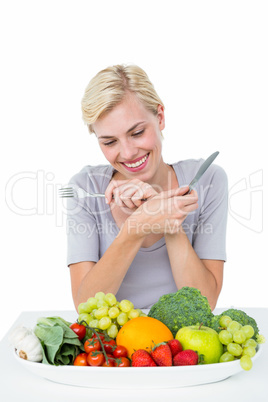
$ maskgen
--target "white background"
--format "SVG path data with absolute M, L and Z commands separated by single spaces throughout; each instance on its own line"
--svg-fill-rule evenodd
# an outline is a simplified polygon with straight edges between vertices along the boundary
M 1 266 L 0 292 L 1 320 L 1 338 L 20 312 L 25 310 L 74 309 L 71 295 L 69 271 L 66 265 L 66 246 L 64 205 L 57 195 L 57 189 L 68 182 L 69 178 L 85 165 L 105 163 L 94 136 L 90 136 L 81 118 L 80 102 L 87 83 L 101 69 L 113 64 L 134 63 L 142 67 L 148 74 L 166 107 L 166 126 L 164 133 L 163 153 L 166 162 L 174 162 L 181 159 L 205 157 L 216 150 L 220 151 L 217 161 L 228 173 L 230 201 L 227 240 L 228 261 L 225 266 L 224 286 L 217 307 L 241 306 L 268 307 L 267 286 L 267 216 L 265 207 L 267 196 L 267 150 L 264 144 L 268 129 L 267 113 L 268 109 L 268 62 L 267 49 L 268 27 L 268 9 L 266 1 L 161 1 L 155 0 L 115 1 L 58 1 L 10 1 L 1 2 L 0 14 L 1 64 Z

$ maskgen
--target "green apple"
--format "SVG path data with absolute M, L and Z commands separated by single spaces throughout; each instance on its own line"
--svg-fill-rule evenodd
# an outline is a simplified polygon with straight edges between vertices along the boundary
M 190 349 L 196 351 L 200 355 L 204 355 L 204 364 L 214 363 L 218 363 L 220 358 L 223 353 L 223 346 L 219 339 L 218 333 L 214 330 L 208 327 L 200 325 L 191 326 L 183 327 L 177 332 L 175 338 L 181 342 L 183 349 Z

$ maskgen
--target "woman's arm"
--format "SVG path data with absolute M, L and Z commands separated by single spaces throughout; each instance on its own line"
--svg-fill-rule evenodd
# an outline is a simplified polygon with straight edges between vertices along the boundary
M 165 236 L 167 248 L 174 279 L 178 288 L 185 286 L 192 286 L 197 288 L 207 297 L 212 309 L 214 309 L 222 287 L 223 279 L 223 273 L 225 254 L 226 227 L 228 207 L 228 183 L 226 173 L 219 167 L 213 168 L 210 181 L 200 184 L 200 202 L 197 228 L 193 236 L 193 247 L 181 225 L 178 232 L 171 235 L 167 234 Z M 211 228 L 207 231 L 200 229 Z
M 144 239 L 149 233 L 171 233 L 178 230 L 178 226 L 182 223 L 188 213 L 197 208 L 197 196 L 193 194 L 181 197 L 188 189 L 186 188 L 178 189 L 153 196 L 151 188 L 147 186 L 140 196 L 148 199 L 128 217 L 122 227 L 118 235 L 97 263 L 91 261 L 70 264 L 71 277 L 73 298 L 76 309 L 81 302 L 85 302 L 90 296 L 94 296 L 100 289 L 105 293 L 110 292 L 116 294 L 132 262 L 141 246 Z M 123 196 L 124 204 L 126 204 L 126 200 Z M 138 202 L 134 199 L 134 203 Z
M 143 241 L 144 235 L 134 222 L 130 223 L 126 221 L 115 239 L 97 263 L 89 260 L 70 264 L 70 271 L 72 291 L 73 298 L 76 309 L 81 302 L 85 302 L 88 298 L 94 295 L 101 290 L 106 293 L 110 292 L 116 294 L 125 276 Z M 143 203 L 142 199 L 149 199 L 158 193 L 149 185 L 139 180 L 115 181 L 114 179 L 109 185 L 106 191 L 106 197 L 107 203 L 115 202 L 120 207 L 129 208 L 130 215 L 139 206 Z M 87 221 L 88 213 L 85 209 L 81 209 L 79 217 L 77 220 L 77 226 L 82 225 L 86 227 L 90 225 L 94 226 L 94 219 Z M 86 235 L 90 237 L 91 231 Z M 80 235 L 78 229 L 76 235 Z M 74 234 L 71 230 L 69 234 Z M 71 214 L 70 219 L 74 218 Z M 80 240 L 75 239 L 76 243 Z M 95 240 L 95 248 L 97 244 Z
M 130 233 L 126 224 L 124 224 L 121 229 L 118 235 L 99 261 L 97 263 L 90 261 L 73 264 L 70 265 L 70 270 L 73 298 L 76 309 L 81 302 L 85 302 L 88 298 L 95 295 L 95 293 L 100 291 L 100 289 L 105 293 L 112 292 L 110 293 L 116 294 L 133 260 L 142 244 L 143 238 L 134 232 Z
M 178 289 L 184 286 L 188 286 L 198 288 L 203 295 L 207 297 L 212 310 L 215 308 L 222 287 L 223 277 L 223 271 L 224 261 L 218 260 L 203 260 L 199 259 L 181 225 L 180 230 L 174 234 L 165 234 L 166 245 L 174 279 Z

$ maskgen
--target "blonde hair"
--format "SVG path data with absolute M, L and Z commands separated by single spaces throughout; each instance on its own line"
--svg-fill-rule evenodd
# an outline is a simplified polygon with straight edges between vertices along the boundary
M 163 103 L 156 92 L 153 85 L 144 70 L 135 65 L 114 65 L 101 71 L 94 77 L 90 81 L 85 91 L 82 101 L 82 114 L 84 122 L 88 125 L 90 133 L 94 132 L 92 125 L 100 118 L 111 110 L 122 101 L 127 92 L 133 92 L 145 107 L 154 114 L 157 115 L 158 111 L 158 105 L 162 105 L 164 107 Z

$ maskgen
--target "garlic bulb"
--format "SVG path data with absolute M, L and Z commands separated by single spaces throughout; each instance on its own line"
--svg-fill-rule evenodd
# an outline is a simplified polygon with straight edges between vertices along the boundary
M 16 348 L 19 343 L 20 342 L 28 335 L 32 333 L 33 332 L 29 329 L 21 325 L 21 326 L 16 327 L 12 332 L 9 337 L 9 340 L 10 344 Z
M 43 358 L 43 354 L 42 347 L 40 341 L 36 335 L 34 334 L 32 330 L 22 326 L 19 326 L 13 330 L 9 337 L 9 341 L 16 350 L 17 355 L 22 358 L 26 360 L 37 362 L 41 362 Z
M 43 357 L 43 354 L 41 344 L 39 340 L 36 335 L 32 332 L 31 333 L 25 336 L 19 343 L 16 348 L 16 352 L 18 356 L 26 360 L 32 361 L 34 362 L 38 362 L 42 361 Z

